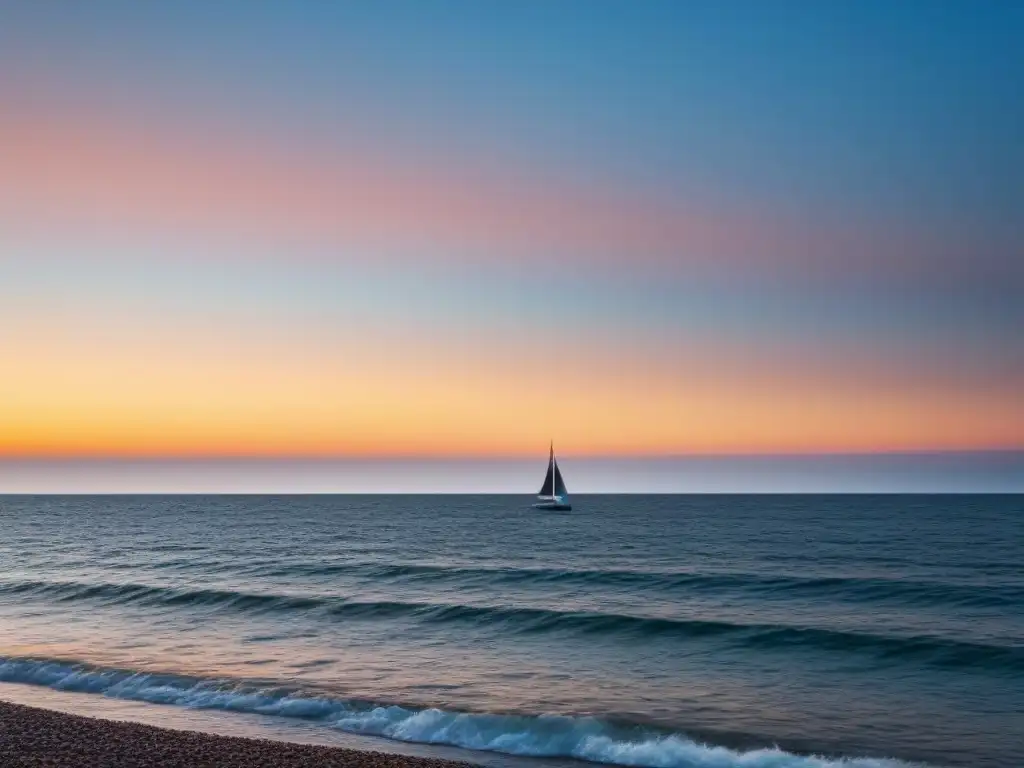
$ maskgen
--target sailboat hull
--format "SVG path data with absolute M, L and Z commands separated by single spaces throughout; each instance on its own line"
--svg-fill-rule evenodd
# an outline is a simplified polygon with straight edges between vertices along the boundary
M 544 502 L 540 502 L 533 504 L 533 509 L 555 511 L 571 511 L 572 507 L 569 503 L 550 501 L 546 501 Z

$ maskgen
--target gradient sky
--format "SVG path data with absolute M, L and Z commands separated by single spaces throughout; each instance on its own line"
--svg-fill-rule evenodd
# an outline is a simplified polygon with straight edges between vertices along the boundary
M 988 1 L 680 2 L 12 2 L 0 7 L 0 457 L 135 456 L 530 455 L 545 452 L 549 437 L 569 456 L 1024 449 L 1024 3 Z

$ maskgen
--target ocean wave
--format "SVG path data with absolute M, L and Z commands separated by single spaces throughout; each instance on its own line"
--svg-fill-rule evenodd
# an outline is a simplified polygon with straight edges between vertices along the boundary
M 365 601 L 343 597 L 253 593 L 223 589 L 170 588 L 137 584 L 88 584 L 76 582 L 14 581 L 0 584 L 0 594 L 42 596 L 54 602 L 94 601 L 103 604 L 195 609 L 199 608 L 255 614 L 308 613 L 322 620 L 344 621 L 405 620 L 431 625 L 445 624 L 500 631 L 503 635 L 532 634 L 566 634 L 626 637 L 633 639 L 676 638 L 683 639 L 714 638 L 734 646 L 767 651 L 797 648 L 830 652 L 866 653 L 890 661 L 908 661 L 936 666 L 989 668 L 1007 672 L 1024 672 L 1024 647 L 982 643 L 925 635 L 903 636 L 783 624 L 736 623 L 722 620 L 636 615 L 500 605 L 374 600 Z
M 826 576 L 732 572 L 688 572 L 624 569 L 524 568 L 520 567 L 448 565 L 416 563 L 393 564 L 368 561 L 320 564 L 265 561 L 199 560 L 180 558 L 149 564 L 149 570 L 235 574 L 243 578 L 300 579 L 322 580 L 338 576 L 364 583 L 384 582 L 390 585 L 447 585 L 471 589 L 532 588 L 605 588 L 663 593 L 666 598 L 687 595 L 739 595 L 750 598 L 780 600 L 806 599 L 848 602 L 854 604 L 884 604 L 914 607 L 983 608 L 1020 607 L 1024 602 L 1024 585 L 1011 583 L 967 583 L 918 579 L 848 576 Z M 138 564 L 110 565 L 114 569 L 137 570 Z
M 524 568 L 493 566 L 452 566 L 413 563 L 401 564 L 353 562 L 322 565 L 299 563 L 284 565 L 274 562 L 238 566 L 247 574 L 271 578 L 349 576 L 374 581 L 379 580 L 404 583 L 437 583 L 500 587 L 513 585 L 534 586 L 575 586 L 655 589 L 670 592 L 737 592 L 766 597 L 818 597 L 856 602 L 880 602 L 919 605 L 974 607 L 1016 606 L 1024 603 L 1024 586 L 954 583 L 922 580 L 848 576 L 806 576 L 729 572 L 681 572 L 626 569 L 580 569 Z
M 0 657 L 0 681 L 45 686 L 53 689 L 98 694 L 114 698 L 203 709 L 216 709 L 313 720 L 343 731 L 409 742 L 436 744 L 525 756 L 565 758 L 640 768 L 906 768 L 910 764 L 886 758 L 831 758 L 793 754 L 775 747 L 744 751 L 700 743 L 680 733 L 661 733 L 640 727 L 624 727 L 597 718 L 542 714 L 532 716 L 462 712 L 363 702 L 272 688 L 262 688 L 239 681 L 200 678 L 97 667 L 65 660 Z

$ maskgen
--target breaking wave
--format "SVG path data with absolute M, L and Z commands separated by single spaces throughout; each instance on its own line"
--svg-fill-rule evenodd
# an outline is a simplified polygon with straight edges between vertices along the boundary
M 886 758 L 831 758 L 794 754 L 775 747 L 744 751 L 700 743 L 680 733 L 659 733 L 647 728 L 616 725 L 597 718 L 542 714 L 532 716 L 462 712 L 355 701 L 275 688 L 262 688 L 242 682 L 103 668 L 63 660 L 0 657 L 0 681 L 44 686 L 59 690 L 85 692 L 114 698 L 203 709 L 215 709 L 312 720 L 342 731 L 383 737 L 401 741 L 445 745 L 524 756 L 569 758 L 640 768 L 904 768 L 910 764 Z

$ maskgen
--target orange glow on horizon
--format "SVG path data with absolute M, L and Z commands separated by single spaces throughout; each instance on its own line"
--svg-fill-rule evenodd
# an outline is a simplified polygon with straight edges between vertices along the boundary
M 91 346 L 73 334 L 39 331 L 31 342 L 10 350 L 18 368 L 8 367 L 0 379 L 0 457 L 317 456 L 530 456 L 552 436 L 564 455 L 636 455 L 800 453 L 1020 448 L 1024 431 L 1024 413 L 1013 390 L 972 390 L 867 372 L 853 382 L 843 370 L 798 377 L 783 370 L 758 370 L 756 376 L 712 359 L 670 362 L 641 357 L 631 359 L 584 351 L 562 362 L 556 375 L 522 349 L 474 346 L 427 349 L 412 340 L 352 337 L 298 344 L 284 337 L 253 340 L 153 334 L 126 335 Z

